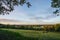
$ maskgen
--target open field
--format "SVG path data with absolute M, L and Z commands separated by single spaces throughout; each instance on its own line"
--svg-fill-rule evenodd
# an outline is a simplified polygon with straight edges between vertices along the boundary
M 42 31 L 38 31 L 30 30 L 24 30 L 16 29 L 12 29 L 0 28 L 0 40 L 60 40 L 60 33 L 54 32 L 43 33 Z

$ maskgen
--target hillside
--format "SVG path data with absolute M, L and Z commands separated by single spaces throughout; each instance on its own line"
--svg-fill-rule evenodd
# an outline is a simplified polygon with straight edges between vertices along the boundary
M 23 25 L 21 24 L 26 25 L 32 25 L 43 24 L 56 24 L 58 23 L 50 22 L 46 22 L 42 21 L 38 22 L 34 22 L 22 21 L 9 19 L 0 19 L 0 24 L 8 24 L 15 25 L 13 24 L 18 25 Z

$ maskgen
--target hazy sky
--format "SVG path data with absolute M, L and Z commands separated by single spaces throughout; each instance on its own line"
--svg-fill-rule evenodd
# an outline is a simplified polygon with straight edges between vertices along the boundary
M 18 20 L 31 22 L 42 22 L 40 21 L 49 22 L 60 22 L 60 16 L 57 16 L 53 14 L 54 9 L 52 8 L 51 7 L 51 0 L 29 0 L 31 3 L 32 5 L 29 9 L 26 5 L 25 3 L 23 6 L 15 6 L 15 10 L 8 15 L 0 15 L 0 18 L 3 18 L 6 19 L 4 18 L 9 19 L 15 20 L 13 19 Z

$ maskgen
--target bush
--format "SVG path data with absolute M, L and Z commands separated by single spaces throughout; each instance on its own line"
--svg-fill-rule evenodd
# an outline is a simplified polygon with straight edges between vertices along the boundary
M 60 24 L 56 24 L 55 29 L 55 31 L 60 32 Z

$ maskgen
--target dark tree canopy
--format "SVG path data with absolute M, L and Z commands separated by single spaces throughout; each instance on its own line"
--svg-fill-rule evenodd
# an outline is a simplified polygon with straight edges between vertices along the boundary
M 19 5 L 24 6 L 22 5 L 27 4 L 28 9 L 31 5 L 29 1 L 28 3 L 28 0 L 0 0 L 0 14 L 4 14 L 2 15 L 6 14 L 10 14 L 8 13 L 14 10 L 14 6 L 18 6 Z M 51 0 L 52 2 L 51 3 L 51 7 L 56 8 L 56 11 L 54 11 L 54 14 L 59 13 L 60 11 L 59 12 L 60 8 L 60 0 Z
M 51 6 L 54 8 L 56 8 L 56 11 L 54 11 L 54 14 L 56 14 L 60 12 L 60 0 L 52 0 Z
M 0 0 L 0 14 L 4 14 L 2 15 L 6 14 L 10 14 L 8 13 L 14 10 L 14 6 L 18 6 L 19 5 L 24 6 L 22 5 L 27 4 L 28 9 L 31 5 L 29 1 L 28 3 L 26 0 Z

